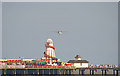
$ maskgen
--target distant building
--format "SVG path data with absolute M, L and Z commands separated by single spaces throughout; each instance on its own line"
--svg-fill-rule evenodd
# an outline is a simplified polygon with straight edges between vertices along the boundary
M 88 63 L 90 63 L 86 60 L 82 60 L 80 56 L 78 55 L 76 55 L 75 60 L 70 60 L 67 62 L 72 64 L 70 65 L 73 66 L 76 68 L 87 68 L 88 67 Z

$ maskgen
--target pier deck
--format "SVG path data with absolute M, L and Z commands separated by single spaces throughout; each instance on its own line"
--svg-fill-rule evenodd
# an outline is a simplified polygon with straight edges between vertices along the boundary
M 116 76 L 120 75 L 120 68 L 11 68 L 7 69 L 3 68 L 5 69 L 0 69 L 2 75 L 14 74 L 15 75 L 71 75 L 75 74 L 80 75 L 118 75 Z

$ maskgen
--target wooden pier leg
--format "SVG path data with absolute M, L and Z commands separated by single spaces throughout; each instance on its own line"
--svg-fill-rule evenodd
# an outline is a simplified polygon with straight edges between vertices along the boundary
M 50 70 L 49 68 L 49 73 L 48 73 L 50 76 Z
M 65 74 L 65 68 L 64 70 L 64 76 Z
M 60 75 L 60 69 L 58 69 L 58 73 L 56 74 Z
M 4 69 L 4 75 L 8 74 L 7 73 L 7 69 Z
M 84 70 L 82 68 L 82 75 L 84 75 Z
M 69 69 L 69 73 L 71 76 L 71 69 Z
M 107 71 L 106 69 L 105 72 L 105 76 L 107 72 Z
M 109 74 L 109 68 L 107 71 L 107 74 Z
M 69 76 L 69 70 L 70 70 L 69 68 L 67 72 L 68 74 Z
M 16 75 L 16 68 L 14 74 Z
M 44 75 L 44 69 L 40 69 L 42 70 L 42 75 Z
M 39 69 L 37 69 L 37 73 L 39 76 Z
M 65 72 L 65 76 L 67 72 L 67 71 L 66 69 Z
M 91 74 L 91 68 L 90 70 L 90 76 Z
M 68 71 L 67 68 L 65 73 L 67 76 L 68 72 Z
M 28 73 L 28 69 L 25 69 L 26 73 L 27 75 Z
M 115 70 L 113 70 L 113 75 L 115 75 Z
M 80 74 L 80 68 L 79 70 L 79 76 Z
M 53 73 L 54 76 L 54 68 L 52 73 Z
M 63 69 L 61 69 L 60 72 L 60 74 L 63 74 Z
M 4 76 L 6 73 L 4 68 L 4 70 Z
M 4 75 L 4 70 L 2 68 L 2 72 L 1 75 Z
M 116 75 L 118 76 L 119 74 L 118 75 L 118 70 L 116 70 Z
M 103 74 L 103 70 L 101 70 L 102 72 L 102 76 Z
M 67 73 L 69 76 L 69 70 L 68 68 Z
M 25 76 L 25 72 L 27 69 L 24 70 L 24 74 Z
M 62 69 L 59 70 L 60 76 L 62 73 Z
M 59 73 L 61 76 L 62 72 L 62 69 L 59 69 Z
M 94 70 L 92 70 L 92 75 L 94 75 Z
M 69 73 L 71 76 L 71 70 L 70 68 Z

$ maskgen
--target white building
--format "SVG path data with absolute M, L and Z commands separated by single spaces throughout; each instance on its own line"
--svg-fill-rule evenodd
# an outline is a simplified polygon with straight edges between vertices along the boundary
M 88 68 L 88 63 L 90 63 L 86 60 L 82 60 L 80 56 L 78 55 L 76 55 L 75 60 L 70 60 L 67 62 L 72 64 L 70 65 L 73 66 L 76 68 Z

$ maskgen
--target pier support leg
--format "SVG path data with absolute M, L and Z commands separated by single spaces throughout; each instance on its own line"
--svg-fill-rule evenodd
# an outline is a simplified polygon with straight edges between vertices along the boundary
M 3 75 L 7 74 L 5 73 L 5 69 L 3 69 Z
M 64 76 L 65 74 L 65 68 L 64 70 Z
M 91 68 L 90 70 L 90 76 L 91 74 Z
M 40 69 L 42 70 L 42 75 L 44 75 L 44 69 Z
M 109 68 L 107 71 L 107 74 L 109 74 Z
M 79 76 L 80 74 L 80 68 L 79 70 Z
M 116 75 L 118 76 L 119 74 L 117 69 L 116 71 Z
M 107 74 L 107 70 L 105 70 L 105 76 Z
M 92 75 L 94 75 L 94 70 L 92 70 Z
M 59 72 L 61 76 L 62 73 L 62 70 L 60 68 Z
M 48 73 L 50 76 L 50 70 L 49 68 L 49 73 Z
M 16 75 L 16 68 L 14 74 Z
M 101 70 L 102 72 L 102 76 L 103 74 L 103 70 Z
M 65 71 L 65 75 L 67 75 L 67 68 Z
M 39 76 L 39 69 L 37 69 L 37 73 Z
M 113 75 L 115 75 L 115 70 L 113 70 Z
M 73 74 L 73 68 L 71 71 L 71 74 Z
M 69 75 L 71 75 L 71 68 L 69 71 Z
M 58 75 L 60 75 L 60 69 L 58 69 Z
M 54 72 L 55 70 L 53 68 L 53 76 L 55 73 Z
M 3 69 L 2 68 L 1 76 L 4 75 Z
M 82 75 L 84 75 L 84 70 L 82 68 L 81 72 L 82 70 Z

